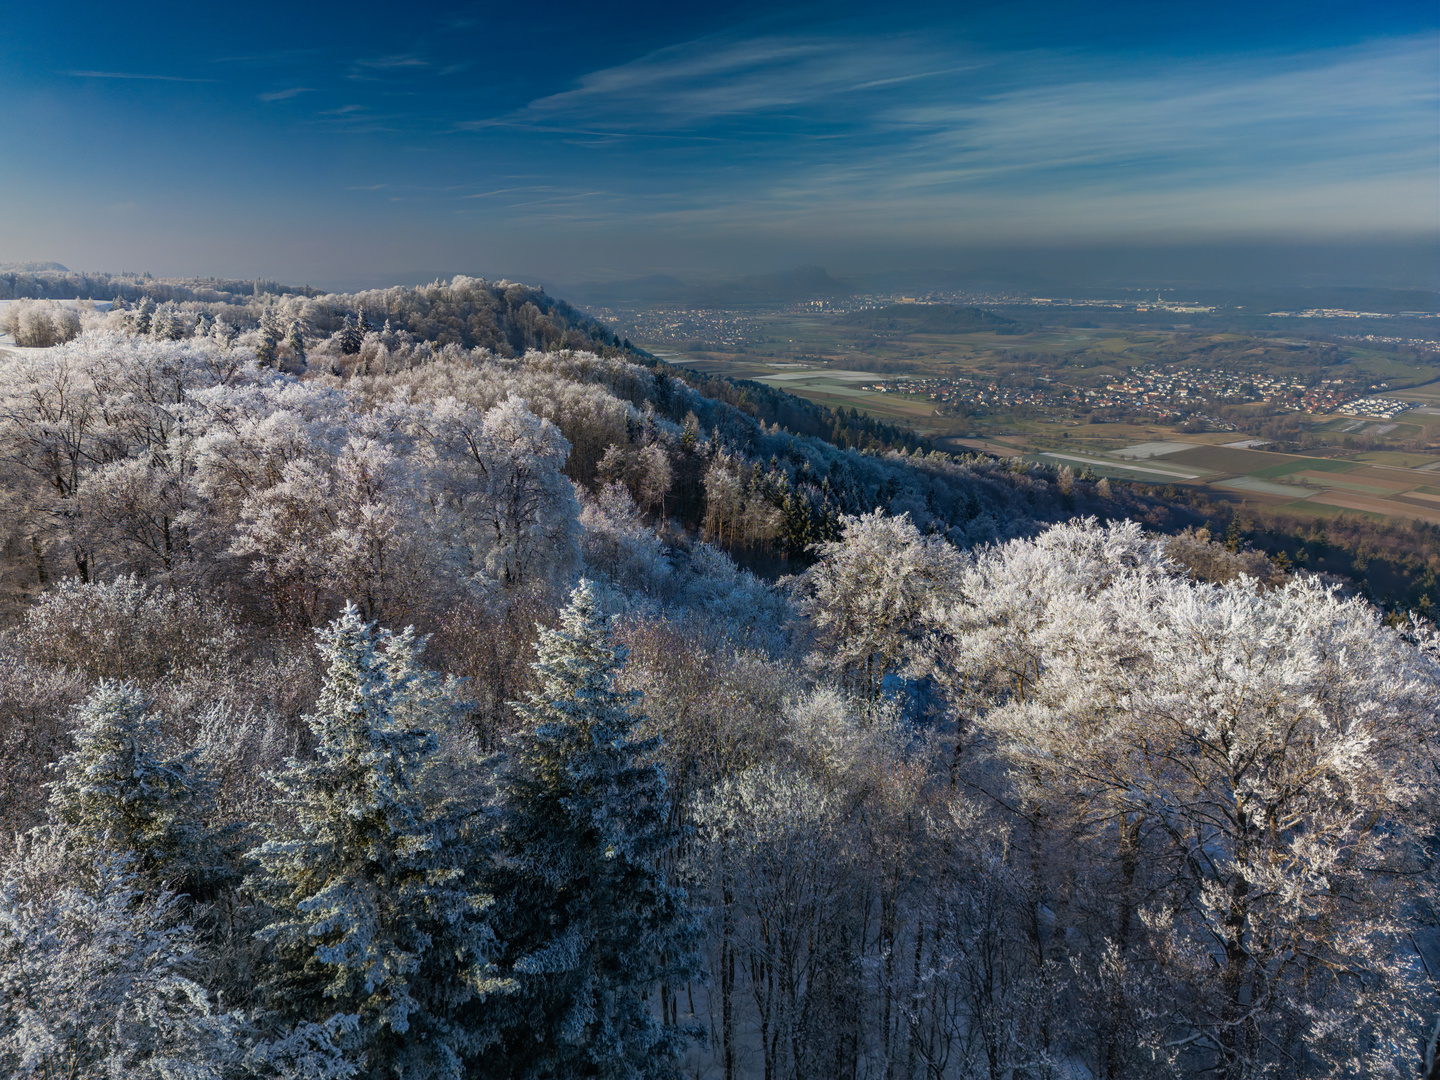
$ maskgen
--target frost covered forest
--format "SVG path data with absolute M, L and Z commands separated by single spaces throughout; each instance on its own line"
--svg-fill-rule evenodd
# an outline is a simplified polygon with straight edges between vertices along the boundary
M 0 636 L 0 816 L 8 839 L 0 869 L 0 1074 L 25 1077 L 706 1078 L 733 1080 L 1436 1076 L 1439 636 L 1423 619 L 1404 620 L 1181 525 L 1172 508 L 1066 471 L 924 452 L 898 432 L 736 384 L 693 384 L 537 289 L 458 278 L 447 284 L 338 296 L 304 290 L 116 291 L 111 310 L 32 299 L 4 309 L 20 348 L 0 358 L 0 472 L 7 624 Z

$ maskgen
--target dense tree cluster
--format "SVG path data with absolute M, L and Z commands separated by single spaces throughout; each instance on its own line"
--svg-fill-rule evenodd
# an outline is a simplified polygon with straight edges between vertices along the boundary
M 777 427 L 624 354 L 497 344 L 402 337 L 378 300 L 324 328 L 275 313 L 245 332 L 155 333 L 171 313 L 142 304 L 63 346 L 8 357 L 0 374 L 0 477 L 13 624 L 0 635 L 0 809 L 17 841 L 0 862 L 0 1069 L 13 1076 L 414 1077 L 1021 1078 L 1413 1076 L 1434 1033 L 1440 938 L 1435 857 L 1440 640 L 1424 620 L 1401 621 L 1199 531 L 1162 539 L 1119 517 L 1154 511 L 1071 473 L 921 452 L 860 453 Z M 449 319 L 444 297 L 412 318 Z

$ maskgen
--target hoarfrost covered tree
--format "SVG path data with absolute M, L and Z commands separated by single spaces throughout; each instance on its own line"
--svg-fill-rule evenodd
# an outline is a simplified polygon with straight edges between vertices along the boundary
M 765 763 L 722 781 L 696 802 L 695 817 L 712 858 L 722 922 L 718 980 L 722 998 L 722 1040 L 727 1077 L 736 1076 L 733 990 L 739 977 L 752 1000 L 764 1077 L 846 1075 L 856 1060 L 853 1025 L 847 1030 L 824 1024 L 823 1038 L 816 1038 L 824 1005 L 825 975 L 841 973 L 853 958 L 845 932 L 847 865 L 842 795 L 799 770 Z M 851 1005 L 858 1004 L 851 985 Z
M 866 515 L 842 517 L 843 538 L 816 545 L 819 560 L 799 581 L 802 610 L 809 614 L 819 636 L 826 666 L 870 702 L 878 698 L 885 676 L 896 669 L 927 630 L 929 613 L 939 609 L 956 592 L 966 560 L 942 536 L 922 537 L 906 514 L 894 518 L 877 511 Z
M 647 509 L 658 510 L 663 519 L 665 500 L 673 485 L 673 469 L 664 445 L 658 442 L 653 442 L 641 449 L 638 456 L 639 466 L 639 489 Z
M 305 327 L 299 319 L 292 319 L 289 324 L 286 334 L 285 341 L 290 350 L 293 362 L 303 368 L 306 364 Z
M 605 580 L 629 593 L 656 594 L 674 574 L 665 557 L 663 544 L 652 528 L 647 527 L 639 509 L 623 484 L 613 482 L 605 485 L 593 500 L 587 500 L 581 512 L 580 523 L 584 531 L 582 549 L 587 566 L 601 573 Z
M 554 424 L 533 414 L 522 399 L 512 396 L 483 412 L 452 398 L 444 398 L 426 410 L 425 432 L 437 451 L 439 479 L 451 508 L 455 511 L 472 558 L 474 574 L 512 591 L 528 583 L 564 580 L 579 560 L 579 506 L 572 482 L 562 473 L 570 447 Z
M 192 395 L 229 377 L 234 368 L 215 347 L 203 342 L 162 342 L 91 331 L 75 342 L 41 354 L 0 359 L 0 460 L 31 525 L 40 559 L 57 543 L 67 550 L 82 581 L 103 569 L 178 572 L 195 556 L 183 518 L 193 507 L 193 461 L 189 456 L 195 430 L 208 418 L 194 416 Z
M 234 1075 L 244 1058 L 242 1018 L 218 1006 L 204 988 L 189 977 L 194 951 L 193 934 L 181 921 L 180 899 L 170 890 L 153 891 L 136 871 L 134 856 L 101 852 L 77 858 L 63 830 L 51 837 L 42 828 L 24 836 L 0 867 L 0 1071 L 13 1078 L 107 1080 L 121 1076 L 143 1080 L 215 1080 Z
M 436 687 L 416 662 L 421 643 L 412 635 L 378 631 L 352 607 L 319 633 L 320 649 L 329 662 L 328 676 L 310 724 L 318 744 L 314 760 L 293 762 L 278 782 L 293 807 L 298 829 L 291 838 L 270 840 L 251 853 L 261 866 L 252 886 L 276 914 L 262 935 L 274 948 L 267 988 L 276 1020 L 281 1024 L 355 1018 L 339 1043 L 368 1077 L 416 1080 L 463 1076 L 466 1061 L 481 1053 L 490 1037 L 473 1007 L 509 987 L 487 958 L 493 942 L 486 915 L 490 902 L 472 879 L 476 857 L 470 823 L 451 806 L 427 806 L 417 783 L 420 769 L 436 751 L 436 735 L 419 722 L 442 723 Z
M 222 318 L 217 318 L 210 332 L 212 339 L 226 349 L 232 347 L 238 339 L 240 331 L 238 327 Z
M 710 534 L 723 542 L 728 534 L 732 544 L 736 538 L 736 526 L 742 522 L 745 508 L 744 492 L 741 482 L 735 471 L 735 466 L 726 455 L 718 455 L 708 467 L 704 477 L 705 494 L 706 528 Z
M 257 363 L 264 367 L 275 367 L 277 363 L 277 349 L 283 335 L 283 330 L 277 311 L 272 307 L 267 307 L 261 317 L 258 328 L 255 352 Z
M 343 355 L 355 355 L 359 353 L 363 342 L 364 331 L 353 313 L 346 313 L 341 329 L 338 333 L 338 345 Z
M 75 308 L 57 302 L 44 300 L 30 301 L 21 300 L 9 303 L 0 315 L 0 328 L 11 335 L 19 347 L 46 348 L 72 340 L 81 332 L 81 315 Z
M 439 553 L 433 544 L 432 513 L 414 463 L 402 441 L 371 415 L 353 413 L 343 395 L 332 392 L 305 393 L 284 390 L 289 407 L 259 416 L 242 430 L 240 440 L 218 437 L 201 447 L 202 485 L 249 490 L 239 501 L 231 554 L 253 557 L 252 570 L 265 581 L 278 611 L 295 621 L 311 622 L 326 600 L 348 596 L 358 601 L 366 618 L 378 616 L 418 590 L 417 585 L 434 567 L 426 556 Z M 342 410 L 328 422 L 316 423 L 306 414 L 329 399 Z M 331 425 L 341 418 L 348 421 L 348 438 Z
M 512 740 L 502 791 L 501 859 L 494 873 L 498 932 L 505 941 L 505 963 L 519 981 L 519 992 L 507 1002 L 503 1062 L 495 1062 L 495 1075 L 540 1080 L 580 1077 L 667 1077 L 676 1075 L 677 1059 L 691 1033 L 674 1014 L 656 1016 L 654 997 L 661 984 L 682 984 L 696 975 L 699 928 L 683 890 L 667 881 L 662 864 L 680 840 L 680 832 L 668 823 L 664 772 L 652 760 L 658 741 L 635 739 L 634 694 L 617 691 L 612 682 L 625 654 L 612 640 L 592 584 L 582 580 L 561 615 L 559 629 L 542 631 L 535 668 L 540 687 L 516 707 L 528 724 Z
M 153 318 L 151 328 L 151 336 L 158 340 L 171 341 L 179 340 L 185 336 L 185 326 L 182 318 L 173 303 L 167 302 L 158 308 Z
M 152 320 L 157 307 L 152 297 L 146 296 L 141 299 L 132 315 L 132 324 L 136 333 L 143 336 L 150 334 L 152 327 Z
M 107 851 L 135 857 L 130 874 L 157 895 L 164 886 L 198 899 L 212 899 L 217 890 L 237 880 L 236 859 L 225 847 L 225 837 L 211 832 L 205 820 L 213 805 L 213 792 L 195 751 L 170 753 L 159 715 L 149 710 L 146 696 L 133 685 L 102 681 L 79 711 L 75 750 L 57 762 L 58 779 L 51 785 L 50 802 L 55 815 L 77 848 L 100 857 Z
M 982 554 L 965 586 L 967 601 L 950 612 L 952 662 L 986 692 L 976 727 L 1010 771 L 1006 802 L 1022 813 L 1020 834 L 1050 883 L 1032 908 L 1049 912 L 1059 941 L 1067 905 L 1110 908 L 1097 925 L 1073 915 L 1070 930 L 1094 935 L 1092 981 L 1113 996 L 1103 1011 L 1174 1067 L 1225 1077 L 1398 1075 L 1421 1032 L 1420 1013 L 1429 997 L 1406 929 L 1433 871 L 1422 839 L 1436 796 L 1432 749 L 1436 672 L 1361 600 L 1344 600 L 1307 578 L 1267 592 L 1247 578 L 1212 587 L 1166 574 L 1157 544 L 1084 523 Z M 1096 1051 L 1101 1074 L 1124 1075 L 1114 1044 Z M 1143 999 L 1125 993 L 1127 969 L 1151 973 Z

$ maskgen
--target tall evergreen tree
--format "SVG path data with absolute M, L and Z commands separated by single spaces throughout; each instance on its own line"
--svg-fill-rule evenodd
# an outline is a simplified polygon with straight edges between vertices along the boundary
M 303 327 L 299 320 L 292 320 L 289 325 L 285 340 L 291 351 L 292 359 L 297 365 L 306 366 L 307 360 Z
M 512 740 L 503 793 L 501 857 L 495 880 L 497 930 L 504 940 L 504 961 L 518 981 L 518 993 L 506 1002 L 505 1062 L 486 1062 L 496 1075 L 534 1080 L 580 1077 L 671 1077 L 690 1030 L 652 1009 L 652 996 L 661 985 L 674 985 L 696 976 L 699 927 L 683 890 L 667 882 L 663 864 L 676 848 L 681 833 L 667 822 L 664 773 L 653 761 L 658 739 L 637 739 L 631 705 L 638 695 L 614 690 L 613 678 L 626 653 L 612 642 L 591 583 L 582 580 L 560 618 L 560 629 L 542 630 L 534 666 L 540 687 L 515 706 L 527 724 Z
M 152 298 L 145 296 L 139 302 L 133 314 L 132 324 L 137 334 L 147 335 L 151 332 L 152 318 L 156 310 L 156 304 Z
M 148 711 L 145 695 L 131 684 L 102 681 L 80 709 L 75 749 L 55 765 L 59 777 L 49 786 L 52 809 L 74 843 L 97 853 L 103 850 L 136 857 L 134 872 L 156 894 L 164 884 L 193 898 L 206 899 L 240 879 L 229 834 L 212 832 L 204 821 L 213 805 L 213 785 L 196 760 L 196 751 L 170 753 L 159 716 Z
M 439 718 L 433 679 L 415 661 L 422 644 L 409 629 L 400 636 L 377 630 L 350 604 L 342 617 L 320 632 L 320 649 L 329 662 L 327 680 L 309 724 L 319 744 L 313 760 L 293 761 L 277 783 L 291 801 L 299 831 L 289 839 L 272 839 L 252 853 L 262 866 L 254 887 L 276 912 L 262 936 L 275 946 L 267 989 L 279 1019 L 301 1024 L 348 1015 L 356 1019 L 341 1045 L 363 1065 L 361 1077 L 424 1080 L 462 1076 L 466 1060 L 479 1054 L 488 1040 L 474 1003 L 509 987 L 487 959 L 492 937 L 484 913 L 490 902 L 469 880 L 475 853 L 462 815 L 426 805 L 416 784 L 419 769 L 436 750 L 436 736 L 414 721 Z
M 342 353 L 348 355 L 358 354 L 363 343 L 364 331 L 353 313 L 347 313 L 344 318 L 342 326 L 339 332 L 339 339 L 338 343 Z
M 256 348 L 257 363 L 263 367 L 275 367 L 277 363 L 277 350 L 281 335 L 281 329 L 278 318 L 273 308 L 267 308 L 260 319 L 258 330 L 258 340 Z

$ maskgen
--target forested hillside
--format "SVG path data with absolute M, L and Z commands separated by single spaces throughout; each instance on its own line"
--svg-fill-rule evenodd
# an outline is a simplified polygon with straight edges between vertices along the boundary
M 1439 1014 L 1435 851 L 1440 640 L 1423 620 L 1398 621 L 1256 556 L 1183 532 L 1184 512 L 1066 471 L 932 453 L 900 433 L 775 394 L 668 369 L 538 289 L 467 280 L 341 296 L 265 289 L 123 294 L 111 311 L 16 304 L 5 315 L 35 346 L 0 356 L 0 480 L 8 624 L 0 634 L 0 815 L 15 838 L 0 870 L 0 1072 L 17 1076 L 364 1077 L 1038 1078 L 1416 1076 Z

